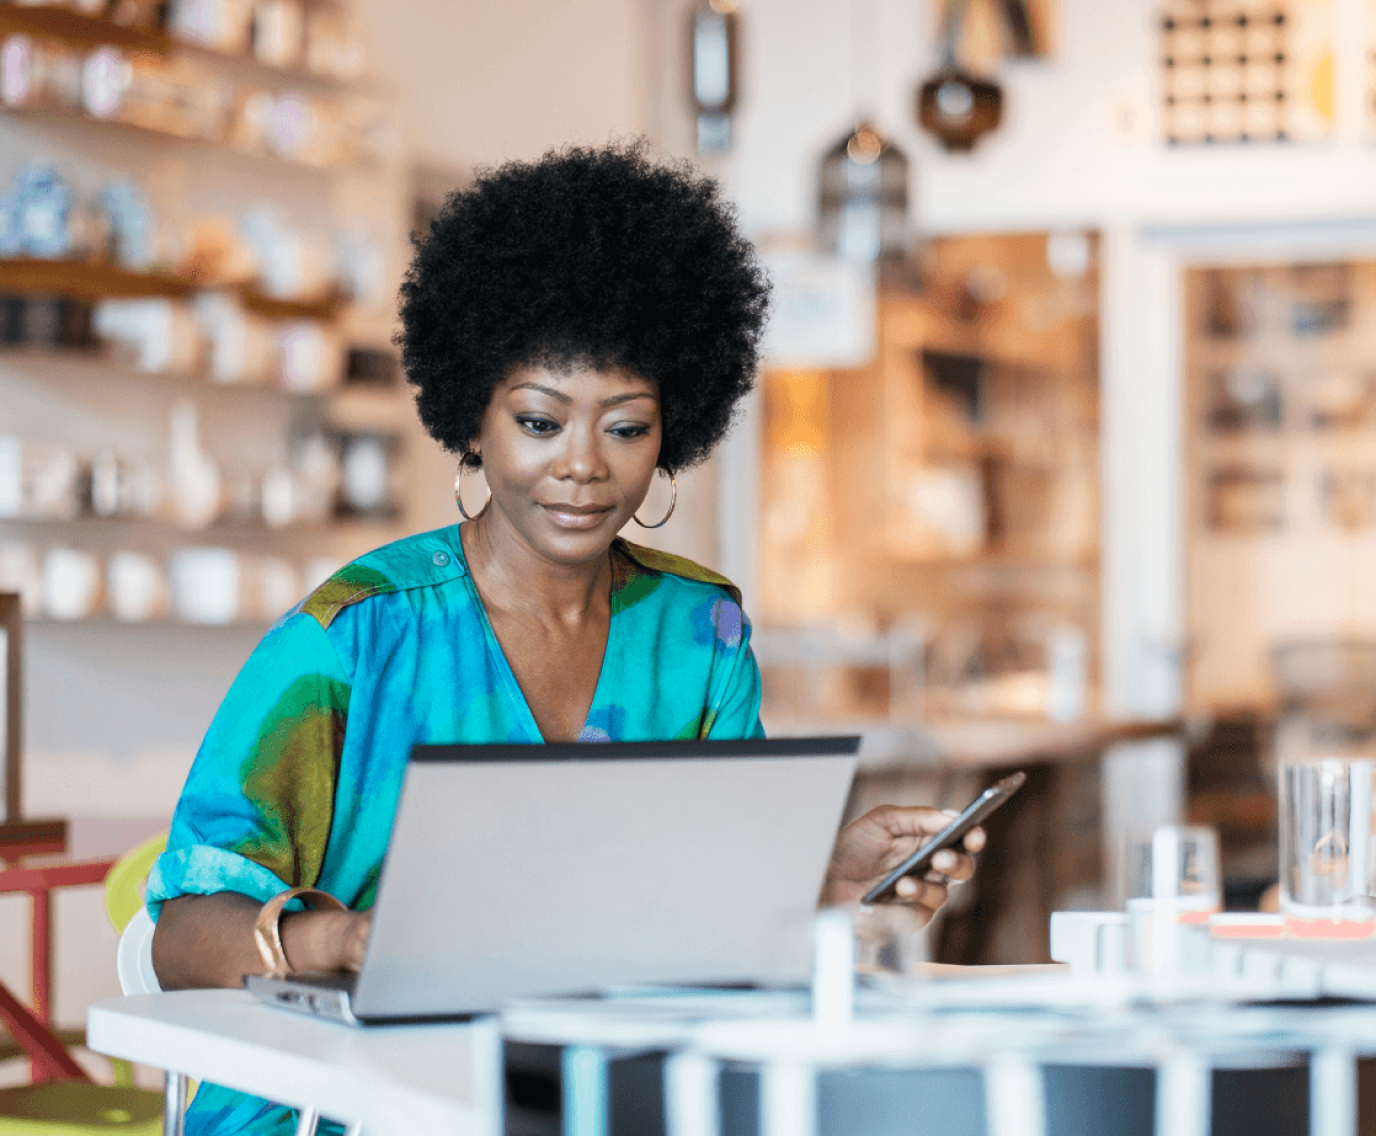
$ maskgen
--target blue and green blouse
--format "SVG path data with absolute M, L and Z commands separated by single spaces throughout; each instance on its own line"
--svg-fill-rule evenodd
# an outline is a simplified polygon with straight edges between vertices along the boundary
M 457 525 L 389 544 L 350 563 L 272 627 L 232 685 L 195 759 L 173 819 L 169 847 L 150 875 L 147 904 L 155 920 L 164 901 L 180 895 L 237 891 L 263 901 L 292 886 L 318 886 L 357 910 L 371 907 L 410 751 L 415 743 L 543 743 L 536 722 L 488 621 L 465 560 Z M 611 620 L 602 668 L 580 741 L 618 741 L 759 737 L 760 684 L 738 591 L 724 578 L 684 559 L 616 539 L 612 547 Z M 290 1110 L 206 1084 L 188 1114 L 188 1133 L 293 1132 Z

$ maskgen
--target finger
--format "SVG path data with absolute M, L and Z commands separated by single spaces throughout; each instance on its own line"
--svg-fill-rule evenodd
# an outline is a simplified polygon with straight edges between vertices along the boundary
M 895 888 L 896 901 L 905 905 L 921 907 L 931 911 L 937 910 L 947 900 L 947 889 L 943 884 L 928 880 L 919 880 L 909 876 L 901 878 Z
M 924 806 L 908 806 L 886 805 L 873 810 L 872 815 L 892 836 L 927 837 L 940 833 L 950 822 L 950 818 L 944 811 Z
M 962 844 L 965 850 L 971 853 L 976 853 L 982 850 L 987 842 L 987 837 L 984 829 L 980 827 L 975 827 L 968 832 L 962 840 Z
M 976 864 L 974 857 L 968 854 L 959 852 L 953 849 L 944 849 L 933 856 L 932 869 L 953 880 L 967 880 L 973 875 Z

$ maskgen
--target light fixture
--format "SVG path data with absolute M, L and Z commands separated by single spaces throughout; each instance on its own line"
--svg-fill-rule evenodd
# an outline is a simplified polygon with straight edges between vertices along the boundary
M 847 260 L 869 262 L 904 260 L 908 251 L 909 160 L 864 110 L 876 104 L 873 60 L 867 53 L 881 41 L 875 0 L 850 0 L 851 48 L 851 95 L 857 111 L 853 128 L 824 153 L 819 167 L 818 240 L 821 250 Z
M 824 250 L 849 260 L 870 261 L 898 260 L 906 256 L 908 244 L 908 158 L 874 124 L 863 120 L 828 150 L 821 161 L 819 187 L 819 243 Z
M 921 86 L 917 100 L 917 119 L 922 127 L 937 136 L 947 151 L 969 152 L 981 136 L 997 128 L 1001 121 L 1002 91 L 997 84 L 978 78 L 962 70 L 952 62 Z
M 977 77 L 963 69 L 958 62 L 958 46 L 968 8 L 968 0 L 947 0 L 943 15 L 943 61 L 937 73 L 921 85 L 917 95 L 915 116 L 922 127 L 937 137 L 949 152 L 969 152 L 981 136 L 997 128 L 1001 122 L 1003 95 L 998 84 Z
M 731 115 L 737 101 L 739 33 L 738 0 L 697 0 L 690 13 L 691 94 L 696 113 L 697 150 L 703 155 L 719 155 L 728 151 L 731 143 Z

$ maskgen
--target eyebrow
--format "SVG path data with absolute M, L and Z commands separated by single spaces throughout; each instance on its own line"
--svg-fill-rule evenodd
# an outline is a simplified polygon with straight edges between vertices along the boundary
M 528 389 L 545 394 L 565 404 L 572 404 L 573 400 L 571 396 L 561 391 L 532 382 L 524 382 L 512 387 L 511 390 Z M 638 391 L 612 396 L 603 400 L 600 405 L 604 407 L 609 407 L 619 405 L 638 399 L 655 399 L 654 395 L 646 391 Z

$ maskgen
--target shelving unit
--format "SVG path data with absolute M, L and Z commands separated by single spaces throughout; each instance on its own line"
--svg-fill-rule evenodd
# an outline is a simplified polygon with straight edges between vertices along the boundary
M 173 224 L 185 225 L 200 212 L 228 217 L 256 202 L 268 202 L 290 222 L 312 228 L 331 218 L 366 225 L 386 254 L 384 300 L 369 309 L 332 292 L 298 299 L 270 295 L 255 283 L 225 285 L 171 270 L 133 271 L 111 263 L 0 257 L 0 296 L 57 297 L 92 303 L 107 299 L 192 301 L 204 289 L 231 293 L 244 313 L 277 326 L 310 321 L 335 330 L 350 343 L 386 347 L 392 331 L 392 301 L 405 254 L 409 206 L 406 173 L 397 154 L 372 162 L 323 166 L 260 150 L 246 151 L 229 141 L 188 136 L 52 106 L 0 106 L 0 182 L 24 161 L 39 158 L 68 174 L 77 197 L 90 196 L 101 180 L 147 179 L 149 200 Z M 200 407 L 200 432 L 207 455 L 230 470 L 260 471 L 284 460 L 289 434 L 302 428 L 415 433 L 404 397 L 398 389 L 292 390 L 279 383 L 220 383 L 203 371 L 145 372 L 107 350 L 45 349 L 0 347 L 0 404 L 7 407 L 3 432 L 89 454 L 111 451 L 164 465 L 170 412 L 181 399 Z M 60 545 L 102 554 L 124 546 L 157 552 L 183 546 L 214 545 L 293 560 L 308 556 L 342 561 L 406 531 L 405 511 L 399 517 L 279 527 L 233 522 L 188 529 L 161 519 L 83 517 L 69 520 L 0 519 L 0 544 Z M 331 100 L 381 97 L 372 82 L 267 64 L 250 55 L 228 54 L 181 40 L 163 29 L 130 27 L 65 8 L 0 4 L 0 42 L 13 35 L 62 46 L 81 56 L 104 47 L 182 67 L 214 84 Z M 132 625 L 96 614 L 87 625 L 105 635 Z
M 258 146 L 98 117 L 65 101 L 55 105 L 0 106 L 0 191 L 24 165 L 37 162 L 57 169 L 79 205 L 91 204 L 111 182 L 139 184 L 161 230 L 151 271 L 132 271 L 114 264 L 0 255 L 0 297 L 29 297 L 24 323 L 42 301 L 165 300 L 190 307 L 204 289 L 227 293 L 235 308 L 274 337 L 299 323 L 338 337 L 343 345 L 389 349 L 395 318 L 395 295 L 409 251 L 410 175 L 399 150 L 381 146 L 364 159 L 316 162 Z M 109 592 L 109 564 L 117 551 L 134 551 L 160 565 L 170 594 L 172 560 L 182 549 L 230 550 L 240 568 L 239 616 L 226 622 L 186 621 L 164 602 L 151 603 L 145 621 L 119 620 L 105 598 L 81 620 L 52 618 L 31 572 L 26 579 L 28 781 L 40 801 L 61 783 L 63 808 L 78 816 L 108 805 L 82 796 L 77 768 L 117 768 L 119 782 L 149 786 L 153 796 L 190 761 L 220 698 L 255 642 L 301 594 L 282 597 L 281 580 L 295 577 L 305 591 L 313 574 L 412 531 L 410 492 L 396 517 L 274 527 L 238 521 L 188 529 L 170 520 L 87 517 L 58 521 L 0 519 L 0 573 L 62 549 L 96 562 L 100 591 Z M 410 463 L 428 458 L 404 389 L 361 385 L 306 391 L 281 384 L 217 383 L 207 367 L 174 362 L 176 372 L 143 372 L 126 353 L 81 347 L 0 346 L 0 434 L 65 448 L 85 459 L 108 454 L 169 470 L 173 413 L 185 401 L 197 408 L 199 448 L 220 469 L 226 490 L 289 463 L 291 439 L 311 434 L 379 432 L 400 437 L 398 481 L 411 487 Z M 68 9 L 0 3 L 0 42 L 23 35 L 40 51 L 56 43 L 78 62 L 97 49 L 114 47 L 128 62 L 213 86 L 227 123 L 238 98 L 254 94 L 352 114 L 341 130 L 391 122 L 385 93 L 371 80 L 321 75 L 182 42 L 166 31 L 127 28 Z M 185 255 L 193 225 L 208 217 L 232 232 L 250 209 L 266 205 L 280 224 L 305 235 L 322 251 L 342 232 L 361 232 L 381 253 L 381 282 L 372 299 L 321 292 L 292 298 L 270 295 L 256 282 L 226 286 L 189 268 L 203 262 Z M 317 151 L 347 159 L 377 137 L 352 135 Z M 139 121 L 166 123 L 161 113 Z
M 1376 595 L 1370 586 L 1376 567 L 1376 372 L 1371 361 L 1376 342 L 1376 261 L 1200 266 L 1186 272 L 1186 614 L 1190 649 L 1186 669 L 1186 704 L 1191 713 L 1271 715 L 1279 703 L 1271 652 L 1285 641 L 1376 639 Z

